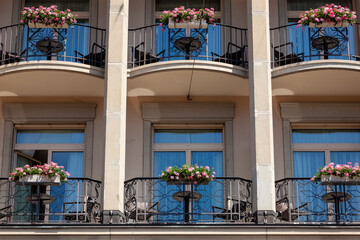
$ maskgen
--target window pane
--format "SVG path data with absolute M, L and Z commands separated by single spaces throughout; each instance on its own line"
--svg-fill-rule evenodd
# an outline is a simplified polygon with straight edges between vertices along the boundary
M 220 0 L 170 0 L 156 0 L 156 11 L 160 11 L 173 9 L 177 7 L 184 6 L 187 8 L 194 8 L 198 9 L 203 8 L 214 8 L 216 12 L 217 11 L 220 11 Z
M 298 178 L 302 177 L 306 177 L 310 178 L 313 177 L 316 172 L 318 168 L 323 167 L 325 164 L 325 153 L 323 152 L 295 152 L 293 153 L 294 173 L 294 177 Z
M 17 130 L 16 143 L 18 144 L 84 144 L 84 130 Z
M 52 5 L 57 5 L 58 9 L 61 10 L 69 9 L 74 12 L 77 11 L 89 11 L 89 0 L 75 0 L 77 1 L 71 0 L 51 0 L 53 1 L 47 0 L 26 0 L 25 2 L 25 6 L 28 7 L 37 7 L 41 6 L 48 7 Z
M 346 130 L 342 129 L 340 130 L 324 129 L 322 130 L 293 130 L 292 139 L 293 143 L 360 143 L 360 130 L 356 129 L 352 129 Z
M 318 0 L 312 1 L 314 0 L 309 1 L 299 0 L 288 0 L 287 4 L 289 12 L 290 11 L 302 11 L 309 10 L 310 8 L 314 9 L 324 5 L 327 4 L 333 3 L 345 7 L 345 6 L 351 9 L 352 9 L 352 1 L 350 0 L 337 0 L 329 2 L 330 1 L 324 0 Z
M 62 183 L 59 187 L 51 187 L 51 196 L 55 197 L 56 201 L 50 204 L 50 214 L 51 212 L 50 220 L 55 220 L 57 221 L 62 219 L 61 213 L 72 211 L 75 212 L 78 210 L 75 208 L 81 206 L 76 204 L 76 202 L 82 203 L 84 200 L 83 198 L 85 193 L 82 193 L 82 188 L 81 181 L 74 180 L 70 180 L 66 183 Z M 56 163 L 60 166 L 64 166 L 65 171 L 69 172 L 71 175 L 70 177 L 80 178 L 83 177 L 83 160 L 84 156 L 83 152 L 52 152 L 52 161 Z
M 350 151 L 352 152 L 338 151 L 332 151 L 330 154 L 331 162 L 333 162 L 336 164 L 346 164 L 349 162 L 353 163 L 353 164 L 357 162 L 358 163 L 360 163 L 360 152 Z
M 176 130 L 160 129 L 156 129 L 154 133 L 154 142 L 157 143 L 223 143 L 222 131 L 221 129 L 199 130 L 190 130 L 182 129 Z
M 195 214 L 194 213 L 193 219 L 197 221 L 205 221 L 212 220 L 212 216 L 207 214 L 200 214 L 206 212 L 212 212 L 212 206 L 223 207 L 224 191 L 224 187 L 220 179 L 211 183 L 210 181 L 208 185 L 198 185 L 196 191 L 200 193 L 202 196 L 198 201 L 194 202 L 193 210 Z M 209 166 L 211 170 L 212 167 L 216 173 L 216 177 L 222 177 L 223 169 L 223 152 L 219 151 L 214 152 L 196 151 L 192 151 L 191 154 L 191 158 L 192 164 L 197 164 L 200 166 Z
M 183 212 L 184 212 L 183 203 L 178 201 L 175 201 L 172 197 L 173 194 L 181 190 L 178 185 L 172 185 L 164 184 L 160 182 L 160 183 L 154 185 L 154 193 L 153 191 L 154 202 L 160 201 L 159 208 L 159 212 L 170 212 L 175 215 L 159 215 L 156 220 L 163 222 L 172 221 L 182 221 L 184 217 Z M 154 177 L 158 177 L 165 168 L 170 166 L 174 167 L 176 166 L 181 167 L 185 164 L 186 158 L 185 152 L 177 151 L 179 152 L 154 152 Z

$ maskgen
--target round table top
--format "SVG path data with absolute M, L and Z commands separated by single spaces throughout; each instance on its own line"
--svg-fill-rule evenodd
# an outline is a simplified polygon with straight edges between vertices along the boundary
M 312 47 L 319 50 L 324 50 L 325 48 L 330 49 L 332 49 L 338 46 L 340 42 L 339 41 L 337 38 L 330 36 L 322 36 L 317 38 L 312 41 Z
M 177 201 L 181 202 L 185 201 L 185 198 L 188 198 L 193 200 L 194 201 L 198 201 L 203 196 L 200 193 L 192 191 L 181 191 L 174 193 L 172 196 L 173 199 Z
M 342 202 L 350 200 L 352 197 L 349 193 L 341 192 L 331 192 L 324 194 L 321 198 L 324 202 L 331 203 L 335 203 L 337 198 L 339 202 Z
M 47 53 L 57 53 L 62 51 L 63 49 L 63 45 L 60 41 L 53 39 L 42 39 L 36 43 L 36 47 L 42 52 Z
M 176 48 L 177 48 L 182 51 L 187 51 L 192 52 L 197 50 L 201 47 L 202 43 L 201 42 L 198 38 L 190 37 L 184 37 L 177 39 L 174 44 Z

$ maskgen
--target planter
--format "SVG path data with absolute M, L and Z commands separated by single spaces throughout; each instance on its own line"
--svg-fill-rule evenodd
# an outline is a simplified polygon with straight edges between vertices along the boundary
M 205 20 L 200 20 L 202 21 L 197 20 L 193 20 L 190 22 L 178 23 L 174 22 L 170 19 L 169 21 L 168 28 L 190 28 L 188 29 L 195 28 L 207 28 L 208 26 L 208 25 Z
M 56 27 L 54 24 L 46 25 L 42 23 L 28 23 L 28 27 L 31 28 L 68 28 L 68 24 L 66 23 L 65 23 L 61 26 L 59 23 Z
M 341 177 L 333 175 L 322 175 L 321 178 L 321 185 L 356 185 L 360 185 L 360 178 L 358 177 L 353 178 L 347 177 Z
M 208 185 L 210 181 L 206 180 L 196 184 L 193 183 L 196 181 L 192 180 L 190 180 L 181 179 L 177 180 L 167 181 L 167 184 L 170 185 Z
M 27 175 L 27 176 L 20 178 L 17 182 L 17 184 L 26 185 L 54 185 L 59 186 L 61 182 L 60 181 L 60 176 L 55 176 L 50 178 L 46 176 L 42 175 Z
M 329 22 L 316 23 L 311 23 L 313 22 L 309 23 L 309 28 L 315 28 L 332 27 L 348 27 L 349 23 L 347 22 L 342 22 L 338 24 L 333 23 L 335 22 L 330 22 L 332 24 L 327 23 Z

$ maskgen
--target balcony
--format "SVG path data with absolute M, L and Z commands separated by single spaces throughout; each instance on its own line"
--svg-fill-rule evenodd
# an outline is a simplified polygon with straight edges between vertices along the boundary
M 347 27 L 328 27 L 322 28 L 296 27 L 297 23 L 270 29 L 271 49 L 271 66 L 273 68 L 301 62 L 307 62 L 319 60 L 345 60 L 356 61 L 360 60 L 360 56 L 358 43 L 359 39 L 358 36 L 360 23 L 356 23 L 352 26 L 350 25 Z
M 102 208 L 100 202 L 99 193 L 102 182 L 86 178 L 70 178 L 66 183 L 62 183 L 60 186 L 26 185 L 19 185 L 9 181 L 5 178 L 0 178 L 0 224 L 84 224 L 95 224 L 100 222 L 100 215 Z
M 276 190 L 278 218 L 281 223 L 326 224 L 344 225 L 351 224 L 359 224 L 360 220 L 360 186 L 356 185 L 322 185 L 318 183 L 314 183 L 306 178 L 286 178 L 276 182 Z
M 207 29 L 195 29 L 173 28 L 163 27 L 158 24 L 129 30 L 128 68 L 133 68 L 149 64 L 160 62 L 166 62 L 178 60 L 197 60 L 218 62 L 230 64 L 244 68 L 248 68 L 247 53 L 247 30 L 223 24 L 217 24 L 214 26 L 209 25 Z
M 57 28 L 31 28 L 17 24 L 0 28 L 0 65 L 4 65 L 14 63 L 21 62 L 42 61 L 40 60 L 80 63 L 103 68 L 105 65 L 105 53 L 106 31 L 107 30 L 80 24 L 76 24 L 65 29 Z
M 166 182 L 157 178 L 136 178 L 126 181 L 125 186 L 125 214 L 127 223 L 170 224 L 181 224 L 238 223 L 251 224 L 253 221 L 251 210 L 252 206 L 251 195 L 251 181 L 245 179 L 233 177 L 224 177 L 222 178 L 217 178 L 212 182 L 202 185 L 194 185 L 184 182 L 174 185 Z

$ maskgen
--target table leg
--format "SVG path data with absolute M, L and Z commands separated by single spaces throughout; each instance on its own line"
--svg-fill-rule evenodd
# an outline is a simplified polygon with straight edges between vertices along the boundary
M 184 199 L 184 220 L 187 224 L 189 222 L 190 218 L 189 210 L 190 200 L 190 196 L 185 196 Z

